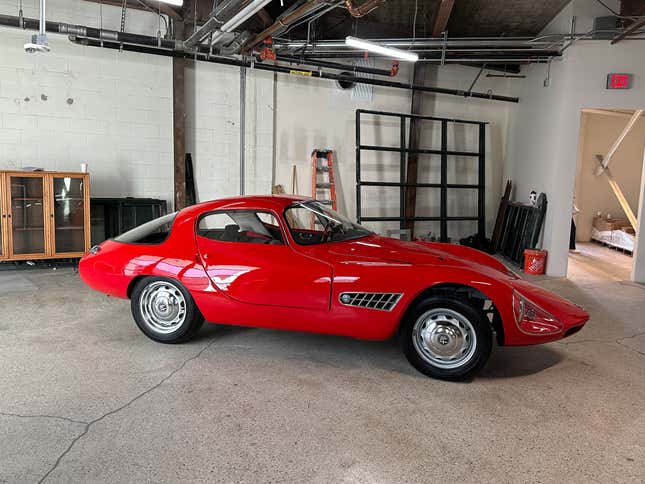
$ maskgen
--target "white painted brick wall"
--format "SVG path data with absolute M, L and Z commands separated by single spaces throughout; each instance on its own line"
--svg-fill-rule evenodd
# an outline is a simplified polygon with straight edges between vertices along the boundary
M 199 62 L 188 68 L 186 74 L 186 115 L 187 151 L 192 153 L 198 199 L 202 201 L 238 195 L 240 190 L 240 69 L 235 67 Z M 246 94 L 245 167 L 245 194 L 270 194 L 272 175 L 273 113 L 273 77 L 271 73 L 248 70 Z
M 49 34 L 51 53 L 30 55 L 25 53 L 22 47 L 31 32 L 3 28 L 0 32 L 0 169 L 13 169 L 25 166 L 39 166 L 49 170 L 80 170 L 80 162 L 87 162 L 90 168 L 92 196 L 129 196 L 161 198 L 173 203 L 172 82 L 171 59 L 164 57 L 73 45 L 65 36 Z M 94 26 L 100 26 L 99 4 L 77 0 L 50 0 L 47 5 L 48 19 Z M 128 31 L 155 35 L 158 27 L 155 15 L 133 10 L 128 12 L 126 27 Z M 103 28 L 119 29 L 120 9 L 103 5 Z M 0 0 L 0 13 L 16 15 L 18 10 L 18 1 Z M 24 15 L 28 17 L 38 17 L 37 0 L 23 2 Z

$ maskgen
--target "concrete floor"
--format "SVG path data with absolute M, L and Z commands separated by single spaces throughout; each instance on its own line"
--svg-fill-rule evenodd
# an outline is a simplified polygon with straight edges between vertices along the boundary
M 593 316 L 585 329 L 565 342 L 535 347 L 496 349 L 483 373 L 471 383 L 459 384 L 430 380 L 412 370 L 393 342 L 363 342 L 343 338 L 207 325 L 194 342 L 178 346 L 159 345 L 145 338 L 132 322 L 127 301 L 109 299 L 86 288 L 72 270 L 0 272 L 0 440 L 0 482 L 175 482 L 181 480 L 219 482 L 456 482 L 645 482 L 645 288 L 625 281 L 625 275 L 607 262 L 627 256 L 586 246 L 571 258 L 571 280 L 538 280 L 540 284 L 585 306 Z

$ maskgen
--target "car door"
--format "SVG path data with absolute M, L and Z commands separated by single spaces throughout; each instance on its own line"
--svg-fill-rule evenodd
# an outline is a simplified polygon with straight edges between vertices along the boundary
M 278 218 L 274 213 L 262 210 L 228 209 L 203 214 L 199 219 L 196 228 L 196 240 L 201 260 L 210 279 L 217 289 L 239 302 L 257 305 L 329 310 L 332 271 L 330 265 L 296 252 L 288 243 Z

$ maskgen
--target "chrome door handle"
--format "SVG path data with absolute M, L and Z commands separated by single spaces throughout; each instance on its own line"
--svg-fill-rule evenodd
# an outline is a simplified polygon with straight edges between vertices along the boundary
M 209 255 L 208 257 L 208 254 L 204 254 L 203 257 L 204 260 L 208 259 Z

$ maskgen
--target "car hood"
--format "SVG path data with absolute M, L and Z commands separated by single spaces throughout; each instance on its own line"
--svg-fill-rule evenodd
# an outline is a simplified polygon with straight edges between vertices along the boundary
M 468 247 L 451 244 L 401 241 L 396 239 L 373 235 L 368 237 L 342 243 L 331 244 L 329 248 L 330 254 L 342 257 L 348 261 L 367 262 L 377 262 L 398 264 L 427 265 L 467 266 L 480 271 L 483 266 L 501 272 L 505 275 L 509 275 L 509 272 L 501 262 L 489 255 Z

